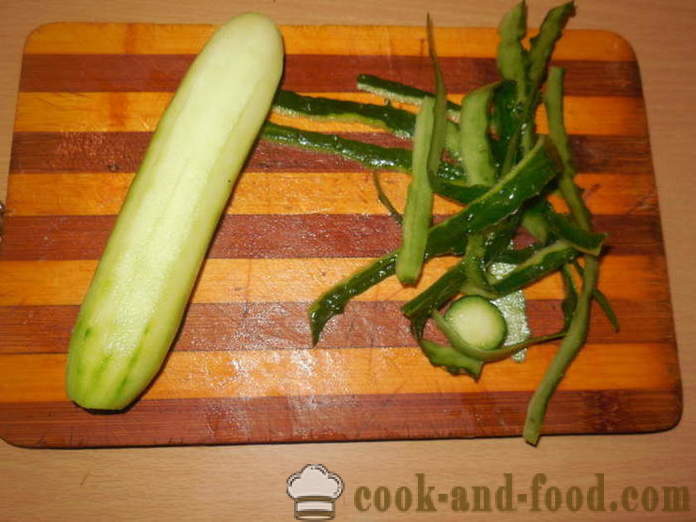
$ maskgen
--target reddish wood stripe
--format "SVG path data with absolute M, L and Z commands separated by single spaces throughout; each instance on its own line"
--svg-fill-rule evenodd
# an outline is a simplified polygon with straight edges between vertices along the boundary
M 176 90 L 194 55 L 36 55 L 24 55 L 20 84 L 20 91 L 89 92 L 111 92 L 130 91 L 147 92 Z M 356 76 L 361 73 L 378 75 L 426 89 L 432 87 L 431 64 L 427 56 L 286 55 L 283 88 L 298 91 L 331 92 L 356 90 Z M 635 61 L 557 61 L 557 65 L 567 68 L 566 91 L 568 95 L 591 96 L 641 96 L 641 87 L 639 69 Z M 466 92 L 483 84 L 497 81 L 499 77 L 494 59 L 478 58 L 442 57 L 440 61 L 448 90 L 452 92 Z M 327 74 L 315 74 L 324 70 Z
M 125 414 L 91 414 L 68 402 L 4 404 L 0 413 L 0 436 L 8 442 L 19 446 L 42 447 L 138 446 L 225 443 L 265 443 L 269 442 L 444 438 L 483 436 L 518 436 L 522 429 L 527 404 L 531 392 L 482 392 L 381 395 L 334 395 L 330 396 L 157 400 L 139 401 Z M 652 390 L 558 391 L 552 398 L 544 423 L 544 433 L 596 433 L 649 432 L 671 428 L 678 422 L 681 412 L 681 396 L 678 390 Z
M 400 244 L 400 228 L 389 216 L 352 214 L 338 215 L 309 214 L 305 215 L 224 215 L 209 254 L 214 258 L 379 257 Z M 0 260 L 44 260 L 99 259 L 115 221 L 115 216 L 75 216 L 19 217 L 8 216 L 5 223 L 5 235 L 0 246 Z M 595 216 L 595 226 L 610 235 L 608 244 L 615 255 L 662 253 L 659 217 L 648 215 L 623 216 Z
M 624 173 L 642 173 L 653 172 L 652 160 L 650 150 L 649 138 L 645 138 L 617 136 L 590 136 L 577 135 L 569 137 L 572 150 L 573 162 L 579 171 L 594 171 L 601 165 L 603 170 L 607 172 Z
M 137 170 L 152 136 L 151 132 L 89 132 L 67 133 L 33 132 L 15 132 L 13 136 L 12 155 L 9 173 L 16 172 L 133 172 Z M 247 164 L 247 170 L 268 172 L 279 171 L 332 171 L 361 170 L 359 164 L 330 154 L 319 154 L 261 140 L 255 148 Z M 350 133 L 343 136 L 384 146 L 407 147 L 409 142 L 385 133 Z
M 194 303 L 190 307 L 173 350 L 201 351 L 310 348 L 307 315 L 307 303 L 238 303 L 210 304 Z M 386 347 L 394 346 L 416 347 L 400 308 L 403 302 L 366 302 L 354 301 L 349 304 L 345 313 L 330 322 L 325 329 L 320 346 L 324 348 Z M 79 306 L 13 306 L 0 308 L 0 353 L 63 353 L 67 351 L 70 333 L 79 310 Z M 621 322 L 621 331 L 616 333 L 596 306 L 593 310 L 593 321 L 588 343 L 603 343 L 660 342 L 674 339 L 669 301 L 644 300 L 640 301 L 614 300 L 612 304 Z M 529 300 L 527 307 L 530 326 L 536 336 L 557 331 L 562 323 L 559 300 Z
M 134 172 L 138 167 L 151 138 L 151 133 L 139 132 L 107 132 L 65 133 L 14 133 L 10 166 L 10 172 L 36 173 L 51 172 Z M 653 172 L 648 137 L 602 136 L 576 135 L 570 137 L 577 170 L 583 172 L 610 172 L 619 174 L 646 173 Z M 330 154 L 321 154 L 276 144 L 261 140 L 247 163 L 247 170 L 268 172 L 272 171 L 327 172 L 362 170 L 359 164 Z M 346 137 L 387 146 L 407 146 L 407 142 L 383 133 L 349 133 Z

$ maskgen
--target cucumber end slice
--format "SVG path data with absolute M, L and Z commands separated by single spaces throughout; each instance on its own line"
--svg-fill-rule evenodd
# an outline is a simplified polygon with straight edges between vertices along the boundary
M 507 335 L 507 324 L 500 310 L 492 303 L 483 297 L 471 295 L 463 297 L 451 304 L 444 317 L 465 342 L 476 348 L 487 350 L 494 350 L 501 346 Z

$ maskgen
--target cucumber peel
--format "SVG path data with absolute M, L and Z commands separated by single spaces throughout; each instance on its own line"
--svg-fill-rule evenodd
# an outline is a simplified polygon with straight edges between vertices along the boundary
M 133 182 L 83 303 L 71 338 L 66 375 L 66 392 L 78 405 L 91 409 L 119 410 L 127 406 L 141 394 L 159 370 L 177 332 L 205 254 L 238 175 L 265 119 L 282 73 L 283 59 L 282 37 L 273 22 L 261 15 L 249 13 L 234 18 L 217 30 L 191 66 L 160 122 Z

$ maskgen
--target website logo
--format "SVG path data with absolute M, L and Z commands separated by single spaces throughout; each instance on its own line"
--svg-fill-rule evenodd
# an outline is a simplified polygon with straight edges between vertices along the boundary
M 300 471 L 289 476 L 287 480 L 287 493 L 294 501 L 294 517 L 299 520 L 332 520 L 335 516 L 335 501 L 342 495 L 344 484 L 340 476 L 331 472 L 324 466 L 320 464 L 305 465 Z

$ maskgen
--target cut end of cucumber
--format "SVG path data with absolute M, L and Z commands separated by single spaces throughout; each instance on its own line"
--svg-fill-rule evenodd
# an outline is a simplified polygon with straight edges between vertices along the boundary
M 476 348 L 486 350 L 493 350 L 501 346 L 507 336 L 507 324 L 500 310 L 488 300 L 479 296 L 466 296 L 452 303 L 445 315 L 445 319 L 466 343 Z

